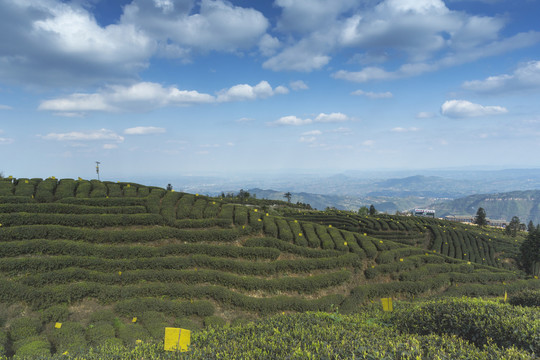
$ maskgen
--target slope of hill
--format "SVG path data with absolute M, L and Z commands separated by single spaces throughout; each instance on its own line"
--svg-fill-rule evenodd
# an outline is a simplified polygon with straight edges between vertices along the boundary
M 355 312 L 360 305 L 383 296 L 410 299 L 414 297 L 476 295 L 498 296 L 540 286 L 539 280 L 525 278 L 515 267 L 511 258 L 520 242 L 482 229 L 475 229 L 436 220 L 392 217 L 361 217 L 347 212 L 323 213 L 260 203 L 256 205 L 231 203 L 227 200 L 171 191 L 137 184 L 51 178 L 47 179 L 0 179 L 0 310 L 0 329 L 0 352 L 19 355 L 36 348 L 45 353 L 70 351 L 103 343 L 134 345 L 136 340 L 162 337 L 164 326 L 172 325 L 195 329 L 212 324 L 231 323 L 279 312 L 329 311 L 339 308 L 341 312 Z M 56 322 L 66 323 L 61 332 L 55 326 Z M 7 341 L 2 341 L 2 333 L 8 333 Z
M 479 207 L 484 207 L 489 218 L 496 219 L 505 219 L 509 221 L 514 216 L 518 216 L 522 222 L 527 223 L 531 220 L 535 223 L 540 223 L 540 190 L 532 190 L 528 191 L 516 191 L 503 193 L 474 195 L 447 202 L 442 202 L 431 205 L 431 207 L 437 210 L 438 216 L 455 215 L 474 215 Z

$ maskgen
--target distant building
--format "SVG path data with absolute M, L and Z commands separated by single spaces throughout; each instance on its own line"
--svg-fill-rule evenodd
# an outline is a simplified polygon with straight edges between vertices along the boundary
M 413 214 L 414 216 L 429 217 L 435 218 L 435 210 L 429 209 L 414 209 Z
M 475 216 L 473 215 L 447 215 L 449 216 L 445 216 L 445 220 L 446 220 L 463 223 L 474 224 L 475 222 Z M 505 228 L 507 226 L 508 222 L 505 220 L 497 220 L 486 218 L 487 224 L 489 226 Z

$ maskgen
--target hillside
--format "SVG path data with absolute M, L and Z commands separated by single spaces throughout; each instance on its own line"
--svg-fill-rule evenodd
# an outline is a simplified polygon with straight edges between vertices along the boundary
M 475 215 L 478 208 L 483 207 L 486 211 L 488 217 L 494 219 L 505 219 L 509 221 L 514 216 L 518 216 L 522 222 L 526 224 L 531 220 L 536 224 L 540 221 L 540 190 L 531 190 L 529 191 L 517 191 L 502 193 L 473 195 L 447 202 L 442 202 L 431 205 L 437 212 L 437 216 L 443 217 L 447 215 Z
M 239 323 L 265 315 L 286 312 L 325 311 L 356 312 L 363 304 L 388 296 L 406 300 L 420 297 L 475 296 L 500 296 L 540 287 L 540 280 L 527 278 L 517 270 L 513 259 L 523 238 L 507 238 L 500 232 L 430 219 L 387 216 L 362 217 L 348 212 L 321 212 L 290 208 L 284 203 L 277 204 L 255 201 L 259 205 L 237 203 L 234 199 L 213 198 L 136 184 L 50 178 L 46 179 L 4 179 L 0 182 L 0 296 L 0 351 L 12 355 L 37 347 L 45 353 L 69 351 L 105 343 L 131 345 L 141 339 L 161 339 L 164 326 L 173 325 L 195 330 L 212 324 Z M 54 330 L 55 322 L 64 322 L 65 332 Z M 17 328 L 25 329 L 19 340 Z

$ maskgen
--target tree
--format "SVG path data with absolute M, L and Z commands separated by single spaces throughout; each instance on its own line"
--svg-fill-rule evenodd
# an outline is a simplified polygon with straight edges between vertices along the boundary
M 537 228 L 534 225 L 533 221 L 531 219 L 528 224 L 527 230 L 529 234 L 530 233 L 532 232 Z
M 369 210 L 366 206 L 361 206 L 363 207 L 359 208 L 358 213 L 360 216 L 367 216 L 369 214 Z
M 169 183 L 166 188 L 167 191 L 169 191 L 173 190 L 173 186 Z
M 377 214 L 377 210 L 375 208 L 373 204 L 371 204 L 369 210 L 369 215 L 375 215 Z
M 289 192 L 288 192 L 284 194 L 284 197 L 287 198 L 289 204 L 291 201 L 292 194 Z
M 514 216 L 506 227 L 505 232 L 506 234 L 512 236 L 512 237 L 516 237 L 519 230 L 520 230 L 521 226 L 521 224 L 519 218 L 516 216 Z
M 520 264 L 524 271 L 531 275 L 536 276 L 540 276 L 540 229 L 537 227 L 535 230 L 529 233 L 526 239 L 522 244 L 520 248 Z
M 487 225 L 486 215 L 486 211 L 481 207 L 479 208 L 478 209 L 475 218 L 475 224 L 476 224 L 481 227 Z
M 250 193 L 241 189 L 238 194 L 237 197 L 243 202 L 244 202 L 250 197 Z

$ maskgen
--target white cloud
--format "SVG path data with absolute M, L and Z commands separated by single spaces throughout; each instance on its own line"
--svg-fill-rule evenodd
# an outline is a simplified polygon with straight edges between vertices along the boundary
M 236 122 L 241 123 L 246 123 L 251 122 L 255 120 L 254 118 L 244 117 L 241 118 L 236 120 Z
M 137 83 L 130 86 L 117 85 L 104 88 L 93 94 L 83 93 L 76 93 L 65 97 L 42 101 L 37 109 L 41 110 L 55 111 L 67 116 L 83 112 L 96 111 L 116 112 L 123 111 L 146 111 L 167 106 L 185 106 L 199 104 L 248 100 L 254 100 L 260 98 L 266 98 L 278 94 L 285 94 L 290 91 L 284 86 L 279 86 L 273 89 L 268 82 L 262 81 L 254 86 L 242 84 L 218 92 L 217 97 L 212 95 L 203 93 L 193 90 L 181 90 L 174 86 L 165 87 L 158 83 L 146 82 Z
M 136 26 L 128 24 L 113 24 L 103 27 L 99 25 L 93 15 L 80 5 L 80 2 L 65 2 L 53 0 L 38 0 L 34 1 L 3 1 L 0 19 L 0 36 L 4 45 L 0 55 L 0 77 L 11 81 L 43 85 L 72 84 L 76 81 L 77 85 L 133 76 L 148 65 L 148 60 L 155 50 L 155 42 Z
M 13 108 L 11 106 L 5 105 L 0 104 L 0 110 L 12 110 Z
M 214 50 L 219 51 L 234 52 L 240 49 L 250 48 L 260 42 L 268 27 L 269 23 L 262 13 L 253 9 L 236 6 L 227 1 L 217 0 L 201 0 L 198 13 L 193 6 L 193 1 L 179 1 L 167 7 L 168 11 L 154 1 L 150 0 L 134 0 L 133 2 L 125 6 L 121 20 L 121 24 L 129 24 L 142 29 L 154 39 L 163 43 L 171 43 L 181 48 L 187 48 L 202 52 Z M 262 40 L 267 51 L 270 47 L 267 40 Z
M 362 142 L 362 145 L 368 147 L 370 147 L 374 145 L 375 143 L 375 141 L 373 140 L 366 140 Z
M 431 112 L 419 112 L 416 116 L 417 119 L 426 119 L 435 117 L 435 114 Z
M 242 84 L 236 85 L 230 88 L 219 91 L 217 95 L 217 102 L 227 102 L 236 101 L 253 100 L 263 98 L 267 98 L 272 96 L 276 94 L 285 94 L 289 92 L 288 89 L 282 86 L 278 86 L 274 90 L 267 81 L 260 81 L 257 85 L 253 86 L 246 84 Z
M 371 99 L 375 99 L 392 98 L 394 95 L 390 92 L 383 92 L 379 93 L 371 92 L 366 92 L 362 90 L 357 90 L 355 91 L 350 94 L 360 96 L 365 96 Z
M 317 136 L 322 134 L 322 131 L 318 130 L 311 130 L 313 131 L 308 131 L 301 134 L 301 135 L 306 136 Z
M 484 80 L 467 81 L 461 86 L 466 89 L 482 93 L 496 93 L 522 90 L 535 88 L 540 90 L 540 61 L 531 61 L 524 64 L 522 64 L 511 74 L 505 74 L 489 77 Z
M 390 130 L 393 132 L 402 133 L 410 132 L 414 132 L 419 131 L 419 129 L 415 127 L 406 128 L 400 127 L 396 127 Z
M 291 125 L 295 126 L 306 125 L 310 124 L 313 122 L 310 118 L 304 119 L 299 118 L 296 116 L 285 116 L 269 124 L 278 125 Z
M 166 130 L 163 128 L 150 126 L 146 127 L 140 126 L 139 127 L 135 127 L 126 129 L 124 130 L 124 134 L 129 135 L 143 135 L 152 134 L 165 133 Z
M 331 123 L 348 121 L 349 117 L 342 113 L 333 113 L 329 114 L 321 113 L 313 119 L 309 118 L 303 119 L 296 116 L 285 116 L 273 122 L 269 123 L 271 125 L 291 125 L 295 126 L 306 125 L 314 123 Z
M 103 149 L 110 150 L 110 149 L 114 149 L 118 148 L 118 145 L 116 144 L 104 144 L 103 147 Z
M 313 43 L 317 43 L 315 39 L 305 39 L 307 40 L 302 40 L 296 44 L 285 49 L 282 52 L 267 60 L 263 64 L 263 68 L 275 71 L 291 70 L 303 72 L 310 72 L 321 68 L 330 62 L 331 58 L 324 49 L 319 49 L 320 45 L 318 44 L 314 45 Z
M 301 136 L 303 137 L 300 137 L 299 141 L 301 142 L 308 143 L 312 143 L 316 141 L 316 137 L 312 136 L 313 137 L 307 137 Z
M 65 133 L 50 133 L 46 135 L 37 135 L 45 140 L 66 141 L 111 141 L 122 142 L 124 141 L 124 137 L 117 134 L 114 131 L 106 129 L 102 129 L 94 131 L 77 131 Z
M 342 113 L 333 113 L 329 114 L 321 113 L 313 120 L 316 122 L 325 122 L 323 123 L 332 122 L 341 122 L 348 121 L 350 118 L 346 115 Z
M 5 145 L 12 144 L 14 141 L 14 139 L 10 138 L 6 138 L 0 137 L 0 145 Z
M 308 86 L 304 81 L 300 80 L 296 80 L 298 81 L 294 81 L 290 82 L 289 86 L 294 90 L 297 91 L 302 90 L 306 90 L 310 88 Z
M 259 44 L 259 49 L 262 55 L 265 56 L 270 56 L 274 55 L 281 46 L 281 44 L 278 38 L 266 34 L 260 39 Z
M 492 115 L 498 115 L 507 113 L 509 111 L 505 108 L 500 106 L 485 106 L 478 104 L 472 103 L 468 101 L 464 100 L 451 100 L 445 102 L 441 107 L 441 113 L 446 116 L 454 118 L 472 117 L 476 117 Z

